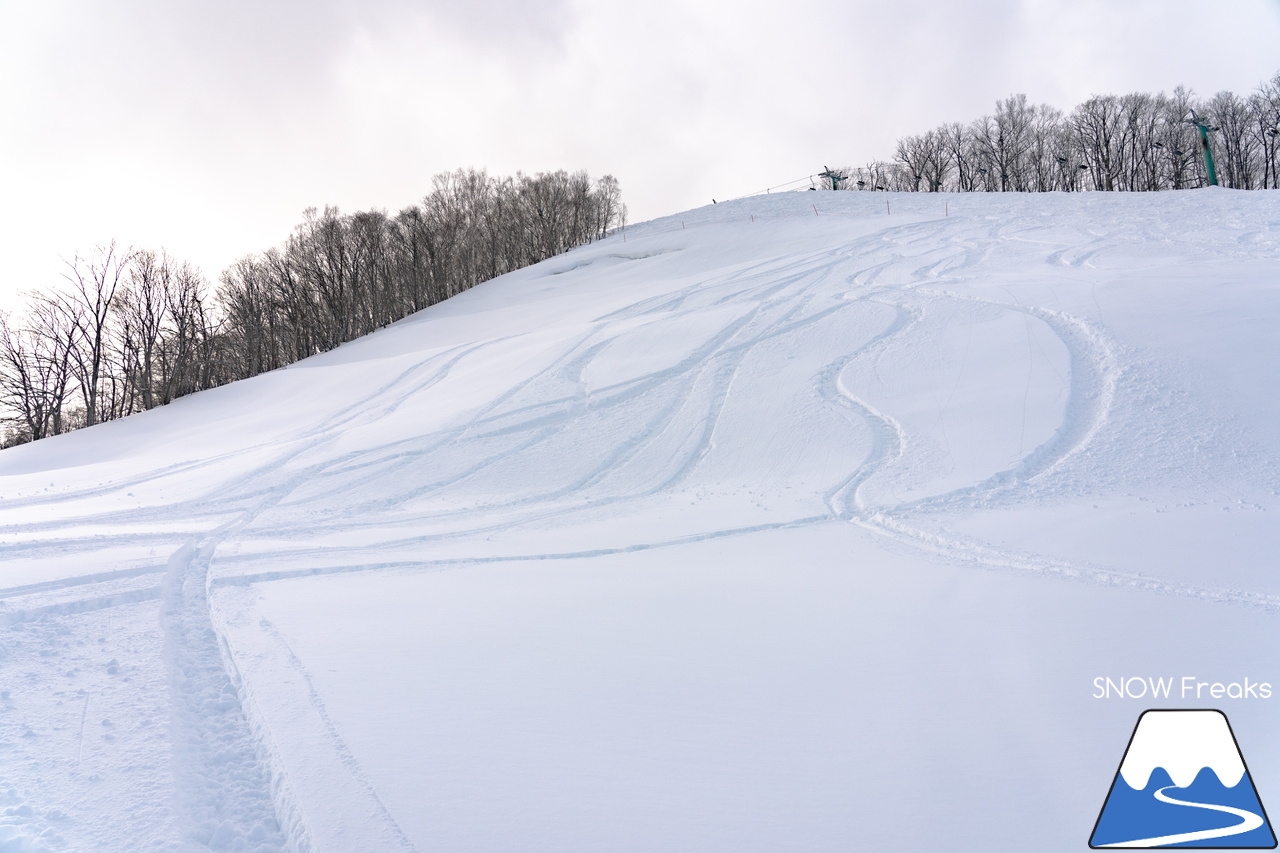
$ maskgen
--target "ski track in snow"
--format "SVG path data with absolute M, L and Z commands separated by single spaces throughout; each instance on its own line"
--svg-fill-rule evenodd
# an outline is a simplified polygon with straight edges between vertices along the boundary
M 6 499 L 6 507 L 48 509 L 51 519 L 0 526 L 0 560 L 78 556 L 89 569 L 104 546 L 135 549 L 118 567 L 0 589 L 0 627 L 158 600 L 171 695 L 171 738 L 180 817 L 190 849 L 311 850 L 314 846 L 287 779 L 275 767 L 269 734 L 252 707 L 209 602 L 216 589 L 339 572 L 592 557 L 841 520 L 905 548 L 983 569 L 1020 572 L 1274 610 L 1280 601 L 1265 593 L 1175 582 L 997 548 L 985 543 L 932 531 L 918 520 L 1021 496 L 1034 498 L 1039 485 L 1088 445 L 1110 417 L 1122 356 L 1100 325 L 1062 311 L 977 297 L 959 292 L 1010 233 L 1010 224 L 960 218 L 893 226 L 841 249 L 751 264 L 603 314 L 566 340 L 549 364 L 432 431 L 334 455 L 326 447 L 346 432 L 391 418 L 451 376 L 509 341 L 505 338 L 449 348 L 401 371 L 368 394 L 284 442 L 174 465 L 76 491 Z M 697 474 L 715 448 L 721 418 L 746 359 L 828 325 L 877 315 L 893 316 L 854 347 L 810 374 L 813 395 L 846 420 L 851 435 L 868 441 L 867 457 L 845 479 L 824 490 L 825 512 L 575 550 L 442 554 L 438 558 L 369 560 L 370 543 L 344 548 L 323 540 L 351 530 L 383 535 L 368 541 L 396 553 L 485 541 L 493 535 L 537 526 L 566 525 L 699 485 Z M 902 503 L 876 503 L 867 488 L 913 453 L 910 429 L 850 391 L 841 378 L 850 364 L 876 359 L 943 303 L 963 303 L 1031 317 L 1050 328 L 1068 352 L 1070 374 L 1065 416 L 1052 435 L 1009 466 L 972 485 Z M 673 364 L 596 388 L 584 378 L 615 340 L 613 326 L 679 312 L 729 310 L 728 317 Z M 219 485 L 178 500 L 132 510 L 78 512 L 78 508 L 162 482 L 177 482 L 225 469 L 231 472 Z M 539 479 L 541 489 L 504 495 L 490 485 L 536 458 L 566 458 L 566 447 L 580 447 L 579 467 Z M 1043 249 L 1047 266 L 1085 267 L 1118 243 L 1098 236 L 1082 245 Z M 309 696 L 350 773 L 363 779 L 312 687 Z M 388 473 L 434 467 L 438 475 L 388 485 Z M 268 539 L 271 549 L 218 553 L 228 542 L 244 545 Z M 0 848 L 27 823 L 0 824 Z M 412 847 L 382 808 L 386 832 Z M 237 459 L 258 460 L 236 474 Z M 419 533 L 403 535 L 407 519 Z
M 1062 312 L 971 297 L 936 288 L 926 281 L 917 286 L 898 289 L 896 298 L 929 296 L 973 302 L 1037 317 L 1051 327 L 1070 354 L 1071 390 L 1065 418 L 1051 439 L 1031 450 L 1014 465 L 977 484 L 950 492 L 894 506 L 867 505 L 859 494 L 865 483 L 906 452 L 907 438 L 901 425 L 840 386 L 839 375 L 845 364 L 870 353 L 853 353 L 832 372 L 841 397 L 872 424 L 876 449 L 869 461 L 827 499 L 833 514 L 890 539 L 941 558 L 996 570 L 1054 575 L 1104 586 L 1135 588 L 1151 592 L 1274 610 L 1280 607 L 1280 597 L 1246 590 L 1170 582 L 1145 576 L 1000 549 L 964 537 L 939 535 L 908 523 L 913 514 L 981 507 L 997 496 L 1010 497 L 1027 490 L 1085 446 L 1106 421 L 1114 398 L 1118 375 L 1115 348 L 1101 328 Z M 920 302 L 899 307 L 899 321 L 872 343 L 874 348 L 907 330 L 920 315 Z M 963 262 L 950 273 L 975 265 L 974 254 L 985 255 L 985 250 L 968 249 L 962 253 Z M 1096 248 L 1070 262 L 1077 266 L 1102 249 Z M 1047 260 L 1062 263 L 1063 252 L 1053 252 Z M 948 262 L 942 261 L 920 272 L 928 273 Z M 876 270 L 865 280 L 872 282 L 884 270 Z M 999 226 L 991 234 L 993 240 L 1000 238 Z
M 1265 822 L 1262 816 L 1247 810 L 1225 805 L 1209 804 L 1180 800 L 1167 795 L 1165 791 L 1178 788 L 1173 785 L 1154 791 L 1155 799 L 1169 804 L 1229 814 L 1240 819 L 1239 823 L 1225 827 L 1173 834 L 1143 839 L 1137 839 L 1126 842 L 1101 845 L 1110 848 L 1132 848 L 1147 849 L 1157 847 L 1167 847 L 1197 841 L 1203 841 L 1243 834 L 1263 826 Z

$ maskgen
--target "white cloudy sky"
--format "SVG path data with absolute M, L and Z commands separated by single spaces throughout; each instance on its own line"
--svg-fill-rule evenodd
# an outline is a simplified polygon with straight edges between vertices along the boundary
M 1094 93 L 1168 90 L 1182 83 L 1205 95 L 1225 88 L 1244 94 L 1280 70 L 1280 0 L 789 0 L 785 2 L 706 0 L 222 0 L 0 0 L 0 307 L 14 304 L 14 293 L 56 282 L 63 258 L 110 239 L 169 252 L 199 264 L 211 279 L 235 257 L 279 243 L 308 206 L 399 209 L 425 194 L 433 174 L 466 165 L 503 173 L 582 168 L 619 177 L 633 222 L 746 193 L 808 174 L 826 163 L 853 164 L 891 155 L 894 138 L 948 121 L 973 119 L 1014 91 L 1065 109 Z

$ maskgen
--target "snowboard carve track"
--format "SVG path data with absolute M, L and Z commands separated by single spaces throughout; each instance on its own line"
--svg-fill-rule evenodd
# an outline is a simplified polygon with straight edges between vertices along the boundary
M 189 543 L 173 555 L 163 588 L 161 617 L 170 671 L 172 738 L 179 813 L 183 816 L 185 849 L 232 849 L 237 843 L 267 853 L 310 849 L 300 827 L 290 825 L 288 838 L 278 818 L 270 768 L 263 761 L 236 689 L 222 661 L 222 648 L 209 617 L 207 580 L 208 564 L 217 542 L 217 535 Z
M 257 488 L 256 493 L 266 495 L 255 507 L 208 536 L 190 543 L 173 556 L 164 586 L 164 621 L 169 646 L 174 697 L 175 759 L 184 793 L 184 809 L 196 842 L 242 838 L 261 840 L 260 850 L 314 850 L 306 823 L 269 748 L 270 733 L 257 722 L 230 650 L 219 635 L 209 607 L 209 590 L 217 584 L 209 572 L 217 545 L 252 524 L 260 514 L 284 500 L 297 486 L 338 466 L 347 466 L 360 455 L 352 453 L 312 466 L 302 465 L 277 485 Z M 684 463 L 649 493 L 668 489 L 691 471 L 706 452 L 736 369 L 753 344 L 729 346 L 746 319 L 729 327 L 711 341 L 700 357 L 686 359 L 674 372 L 649 380 L 653 387 L 678 376 L 711 383 L 711 406 L 700 437 L 686 453 Z M 525 559 L 563 559 L 635 551 L 822 520 L 817 518 L 738 530 L 708 532 L 669 542 L 637 543 L 621 548 L 571 553 L 531 555 Z M 239 478 L 240 484 L 278 481 L 284 468 L 338 431 L 314 429 L 288 453 L 266 466 Z M 543 506 L 590 486 L 636 448 L 616 449 L 585 476 L 535 500 Z M 396 389 L 390 384 L 378 392 L 394 398 L 391 403 L 364 414 L 374 421 L 422 389 L 418 387 Z M 583 356 L 562 360 L 558 370 L 566 379 L 578 376 L 591 350 Z M 306 571 L 253 576 L 251 583 L 327 572 Z M 390 816 L 382 809 L 388 826 L 407 845 Z M 338 748 L 349 771 L 355 759 Z M 491 412 L 502 402 L 495 399 L 487 409 Z M 543 517 L 554 517 L 562 510 L 552 510 Z M 346 565 L 328 571 L 351 571 Z M 323 705 L 314 705 L 324 720 Z
M 224 638 L 220 636 L 210 608 L 211 562 L 219 544 L 286 497 L 298 485 L 345 457 L 302 468 L 290 474 L 284 470 L 291 462 L 331 440 L 332 435 L 317 427 L 275 460 L 230 481 L 222 491 L 234 491 L 238 484 L 266 482 L 265 496 L 238 517 L 202 537 L 193 538 L 172 555 L 161 588 L 161 620 L 170 672 L 174 764 L 178 802 L 186 823 L 185 839 L 192 849 L 235 849 L 236 845 L 263 853 L 309 853 L 316 849 L 287 779 L 274 767 L 265 733 L 252 708 L 245 705 L 242 681 Z M 369 415 L 354 405 L 337 416 L 344 424 Z M 456 358 L 414 387 L 437 383 L 455 362 Z M 368 404 L 395 386 L 392 382 L 361 401 Z M 401 374 L 401 379 L 416 371 L 412 369 Z
M 842 360 L 825 373 L 838 392 L 826 398 L 833 403 L 854 408 L 866 421 L 875 437 L 873 455 L 842 485 L 827 497 L 832 514 L 893 541 L 946 560 L 996 570 L 1055 576 L 1104 586 L 1136 589 L 1154 593 L 1245 606 L 1270 611 L 1280 610 L 1280 596 L 1239 589 L 1167 581 L 1142 575 L 1003 549 L 965 537 L 934 533 L 908 523 L 907 518 L 936 511 L 974 508 L 1012 499 L 1046 478 L 1087 447 L 1107 421 L 1120 379 L 1116 347 L 1099 326 L 1065 312 L 974 297 L 921 285 L 904 287 L 895 306 L 902 312 L 901 299 L 917 294 L 987 305 L 1038 318 L 1051 328 L 1070 354 L 1070 394 L 1062 423 L 1050 438 L 1022 457 L 1015 465 L 971 486 L 901 504 L 881 506 L 870 505 L 862 498 L 862 486 L 905 454 L 909 444 L 906 431 L 897 421 L 852 394 L 840 381 L 840 371 L 855 359 L 873 357 L 890 339 L 907 331 L 912 323 L 898 321 L 866 347 Z M 990 249 L 966 250 L 961 268 L 972 266 L 975 250 L 984 258 Z M 882 264 L 865 283 L 871 284 L 888 269 Z
M 287 779 L 273 763 L 265 732 L 251 707 L 246 706 L 241 678 L 224 639 L 219 634 L 210 610 L 210 565 L 218 545 L 336 459 L 281 476 L 288 464 L 332 438 L 317 428 L 278 458 L 227 483 L 222 490 L 235 492 L 236 485 L 277 481 L 261 490 L 266 494 L 255 506 L 204 536 L 191 539 L 171 556 L 161 588 L 161 619 L 170 674 L 172 739 L 178 806 L 184 822 L 184 841 L 190 849 L 245 849 L 268 853 L 309 853 L 316 849 Z M 362 415 L 354 405 L 338 415 L 347 424 Z M 457 359 L 424 380 L 429 385 L 439 381 Z M 392 382 L 362 400 L 366 405 L 395 386 Z
M 224 640 L 224 655 L 240 695 L 245 696 L 250 725 L 273 770 L 272 790 L 278 813 L 285 817 L 291 849 L 316 853 L 344 853 L 350 849 L 410 853 L 416 850 L 383 803 L 331 719 L 309 673 L 277 628 L 263 618 L 257 628 L 276 643 L 281 653 L 264 664 L 257 656 L 246 657 L 244 666 L 255 669 L 247 679 L 231 644 Z M 274 731 L 256 707 L 253 684 L 273 686 L 283 680 L 303 683 L 306 691 L 292 691 L 290 713 L 292 724 L 287 732 Z M 306 802 L 296 794 L 290 780 L 294 769 L 307 778 L 323 778 L 329 796 L 325 802 Z M 239 620 L 239 612 L 227 614 L 224 622 Z M 290 740 L 292 749 L 282 743 Z
M 742 357 L 764 341 L 797 331 L 837 310 L 872 300 L 899 312 L 890 326 L 854 352 L 824 370 L 817 384 L 820 394 L 871 429 L 873 454 L 825 499 L 832 516 L 859 524 L 885 537 L 939 557 L 998 570 L 1049 574 L 1170 594 L 1270 608 L 1278 604 L 1274 597 L 1245 591 L 1166 582 L 1144 576 L 1010 552 L 961 537 L 940 535 L 909 524 L 912 515 L 1008 502 L 1049 477 L 1083 449 L 1105 423 L 1117 389 L 1116 348 L 1096 325 L 1061 311 L 968 296 L 936 287 L 940 281 L 962 279 L 991 254 L 999 229 L 969 228 L 948 239 L 949 251 L 911 251 L 912 242 L 931 236 L 934 225 L 911 224 L 892 229 L 880 239 L 883 249 L 841 252 L 784 264 L 762 264 L 619 309 L 600 319 L 622 319 L 675 310 L 709 288 L 737 288 L 714 302 L 749 301 L 757 306 L 674 366 L 593 395 L 591 406 L 607 409 L 677 383 L 682 386 L 673 403 L 642 431 L 649 437 L 614 447 L 593 469 L 553 490 L 485 506 L 483 515 L 500 513 L 500 520 L 385 543 L 399 548 L 466 539 L 521 525 L 567 519 L 575 513 L 667 492 L 692 475 L 711 443 L 717 414 L 723 407 Z M 922 316 L 924 298 L 963 301 L 1038 318 L 1056 334 L 1070 357 L 1070 393 L 1062 423 L 1049 439 L 1026 453 L 1013 465 L 971 486 L 893 506 L 869 506 L 863 486 L 909 452 L 909 437 L 902 425 L 852 395 L 838 382 L 841 369 L 856 359 L 873 358 L 897 336 L 907 332 Z M 593 487 L 663 433 L 703 374 L 730 354 L 740 356 L 726 363 L 710 397 L 716 401 L 705 420 L 711 424 L 675 473 L 647 489 L 591 498 L 567 508 L 559 504 Z M 583 411 L 573 395 L 533 407 L 501 408 L 502 403 L 518 396 L 514 389 L 495 400 L 449 438 L 456 441 L 480 425 L 502 423 L 506 431 L 532 432 L 528 442 L 486 458 L 457 476 L 402 495 L 401 500 L 445 493 L 480 473 L 524 453 L 536 453 Z M 586 336 L 542 372 L 523 382 L 520 390 L 538 383 L 581 387 L 580 375 L 595 351 Z M 805 314 L 804 307 L 824 281 L 850 263 L 859 267 L 843 279 L 856 286 L 841 304 Z M 747 331 L 768 305 L 782 307 L 787 317 L 758 336 Z M 304 538 L 345 529 L 341 524 L 313 524 L 294 527 L 290 535 Z M 517 560 L 581 556 L 605 552 L 596 549 L 552 555 L 524 554 L 496 558 Z M 767 286 L 750 284 L 754 277 L 782 274 L 785 280 Z M 306 558 L 306 548 L 280 552 L 292 559 Z M 300 576 L 288 573 L 252 573 L 261 579 Z M 884 282 L 905 276 L 916 284 L 895 285 Z M 437 442 L 414 456 L 428 455 L 443 445 Z M 549 419 L 547 406 L 563 414 Z M 343 563 L 342 572 L 364 563 Z M 367 508 L 386 509 L 385 502 Z
M 204 536 L 191 539 L 172 555 L 161 588 L 161 620 L 170 675 L 172 741 L 178 806 L 185 823 L 184 839 L 192 849 L 236 849 L 236 845 L 262 853 L 310 853 L 314 848 L 288 782 L 274 765 L 252 708 L 247 706 L 236 666 L 211 614 L 210 603 L 210 565 L 218 545 L 278 501 L 318 469 L 304 468 L 273 487 L 257 505 Z M 276 479 L 287 463 L 329 439 L 320 437 L 290 450 L 277 459 L 240 479 L 256 481 Z
M 375 512 L 415 499 L 446 493 L 489 469 L 525 453 L 545 452 L 548 442 L 561 439 L 573 420 L 591 411 L 609 414 L 623 404 L 648 394 L 666 393 L 671 402 L 654 412 L 633 439 L 618 443 L 600 455 L 593 466 L 555 488 L 482 505 L 481 522 L 448 532 L 431 533 L 386 543 L 393 546 L 424 545 L 490 534 L 519 525 L 567 518 L 586 509 L 595 509 L 660 494 L 687 480 L 710 448 L 718 419 L 741 363 L 760 344 L 796 332 L 851 306 L 847 301 L 804 313 L 810 287 L 798 285 L 815 274 L 810 270 L 786 282 L 798 292 L 788 297 L 775 294 L 726 326 L 679 363 L 629 383 L 623 393 L 599 393 L 585 406 L 580 396 L 562 396 L 533 408 L 526 405 L 502 411 L 500 404 L 516 395 L 510 391 L 479 410 L 467 424 L 450 433 L 450 438 L 397 457 L 403 460 L 423 458 L 473 432 L 475 425 L 501 423 L 510 434 L 532 433 L 524 443 L 485 457 L 453 477 L 401 492 L 392 498 L 344 508 L 343 517 L 366 510 Z M 563 507 L 564 501 L 589 492 L 655 442 L 667 437 L 677 418 L 689 419 L 687 408 L 694 404 L 707 410 L 696 417 L 698 438 L 680 452 L 679 461 L 658 480 L 639 489 L 622 485 Z M 548 387 L 581 387 L 580 377 L 594 351 L 581 339 L 545 370 L 525 381 L 521 388 L 538 382 Z M 289 537 L 303 539 L 348 528 L 345 520 L 334 524 L 318 523 L 291 525 Z M 753 332 L 749 329 L 765 311 L 785 309 L 786 319 Z M 472 517 L 477 508 L 434 513 L 422 525 L 430 527 L 429 521 Z M 360 467 L 357 456 L 326 468 L 329 473 Z M 368 454 L 379 458 L 368 464 L 382 464 L 385 448 L 376 448 Z M 335 483 L 334 493 L 350 490 L 350 482 Z M 363 519 L 361 528 L 378 527 L 378 520 Z M 288 551 L 290 557 L 305 557 L 307 549 Z M 546 408 L 561 413 L 552 419 Z M 376 472 L 359 483 L 382 476 Z

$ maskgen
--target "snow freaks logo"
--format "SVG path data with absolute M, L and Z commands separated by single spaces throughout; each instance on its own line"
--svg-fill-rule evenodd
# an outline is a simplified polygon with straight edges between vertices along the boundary
M 1091 848 L 1153 848 L 1172 847 L 1210 849 L 1275 848 L 1278 844 L 1225 714 L 1216 710 L 1146 710 L 1139 718 L 1088 843 Z

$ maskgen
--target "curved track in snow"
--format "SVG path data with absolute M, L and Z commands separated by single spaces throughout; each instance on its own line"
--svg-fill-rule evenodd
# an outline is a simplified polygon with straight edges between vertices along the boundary
M 238 614 L 218 601 L 252 586 L 331 574 L 596 558 L 843 522 L 928 560 L 1275 610 L 1280 597 L 1265 590 L 1181 579 L 1010 548 L 956 533 L 943 522 L 989 508 L 1045 503 L 1110 428 L 1133 355 L 1097 315 L 1058 303 L 1054 275 L 1082 276 L 1122 247 L 1160 237 L 1162 225 L 1144 224 L 1131 234 L 1071 233 L 1032 239 L 1037 223 L 1002 215 L 877 221 L 862 211 L 813 218 L 813 228 L 783 200 L 763 248 L 739 236 L 744 223 L 698 223 L 686 233 L 655 224 L 631 230 L 630 239 L 646 246 L 621 252 L 618 237 L 511 278 L 512 310 L 474 293 L 449 308 L 263 380 L 240 402 L 272 411 L 271 382 L 308 388 L 295 423 L 291 411 L 266 416 L 273 434 L 230 440 L 196 418 L 177 422 L 199 399 L 173 406 L 175 423 L 210 445 L 138 454 L 121 438 L 84 452 L 65 480 L 56 465 L 17 468 L 4 488 L 0 559 L 11 570 L 0 593 L 0 629 L 19 632 L 56 625 L 74 635 L 56 653 L 109 633 L 112 613 L 146 606 L 158 613 L 162 646 L 147 665 L 168 684 L 169 742 L 144 732 L 131 735 L 150 762 L 167 748 L 176 804 L 171 821 L 193 849 L 332 850 L 313 830 L 253 685 L 267 673 L 298 683 L 296 710 L 351 783 L 341 794 L 359 802 L 367 836 L 392 849 L 414 849 L 345 741 L 288 637 L 267 623 L 259 627 L 279 644 L 279 661 L 249 661 L 225 631 Z M 947 419 L 967 393 L 971 410 L 1000 406 L 1001 445 L 961 466 L 948 444 Z M 582 288 L 565 317 L 543 313 L 526 289 Z M 961 386 L 981 348 L 990 361 L 1016 364 L 977 390 Z M 881 374 L 931 378 L 932 357 L 955 371 L 910 396 Z M 56 699 L 89 708 L 107 686 L 85 676 L 81 693 Z M 1034 379 L 1059 372 L 1063 397 L 1032 396 Z M 1012 271 L 1049 280 L 1036 300 Z M 11 661 L 14 674 L 33 660 L 32 644 Z M 980 322 L 1007 338 L 973 340 Z M 959 323 L 966 316 L 970 337 L 943 340 Z M 417 338 L 456 324 L 438 345 Z M 469 305 L 494 325 L 467 326 Z M 92 438 L 76 434 L 58 447 L 89 446 Z M 617 275 L 615 290 L 595 283 L 595 276 Z M 134 650 L 155 640 L 139 632 Z
M 1215 839 L 1222 839 L 1252 831 L 1262 826 L 1265 822 L 1262 816 L 1247 810 L 1229 806 L 1177 800 L 1164 792 L 1177 786 L 1169 786 L 1155 791 L 1153 796 L 1158 800 L 1168 804 L 1212 811 L 1231 815 L 1240 819 L 1239 823 L 1226 827 L 1172 834 L 1114 844 L 1105 845 L 1106 847 L 1125 848 L 1141 848 L 1168 847 L 1196 841 L 1205 841 Z

